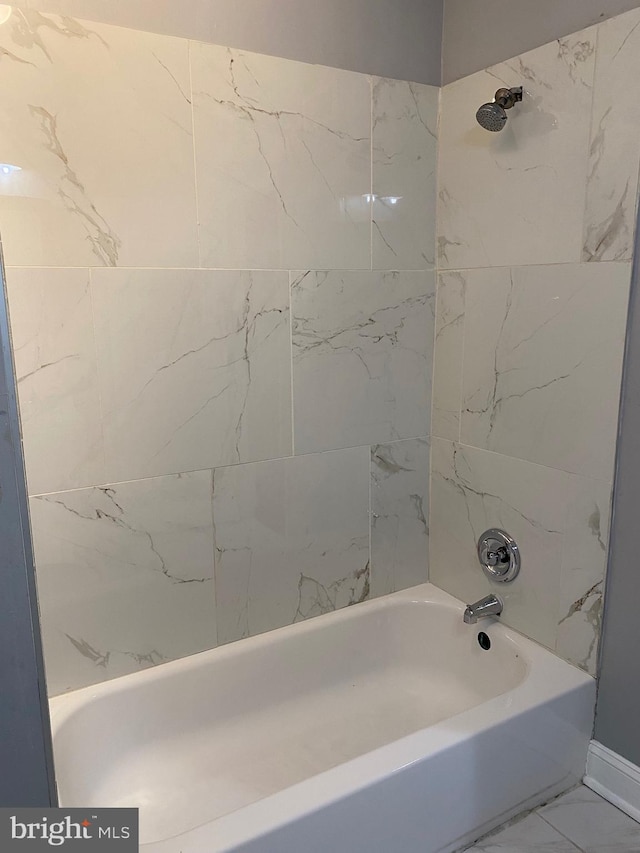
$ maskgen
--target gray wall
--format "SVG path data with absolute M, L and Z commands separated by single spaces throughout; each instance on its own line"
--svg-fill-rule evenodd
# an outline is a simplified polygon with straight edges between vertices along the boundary
M 34 581 L 34 572 L 30 541 L 26 494 L 14 381 L 5 382 L 5 376 L 13 375 L 2 266 L 0 257 L 0 341 L 2 348 L 0 363 L 0 534 L 1 552 L 0 575 L 0 677 L 2 681 L 2 697 L 0 701 L 0 807 L 25 806 L 46 806 L 54 802 L 53 768 L 46 697 Z
M 443 84 L 447 83 L 512 57 L 640 5 L 640 0 L 444 0 Z
M 622 411 L 618 447 L 617 472 L 608 574 L 606 587 L 604 627 L 601 651 L 601 671 L 596 717 L 595 738 L 604 745 L 640 766 L 640 670 L 638 666 L 640 647 L 640 481 L 640 301 L 638 290 L 640 279 L 640 247 L 636 236 L 636 250 L 629 317 L 625 371 L 623 382 Z
M 17 0 L 13 5 L 146 30 L 196 39 L 267 54 L 387 77 L 439 85 L 441 69 L 442 0 L 238 0 L 135 0 Z

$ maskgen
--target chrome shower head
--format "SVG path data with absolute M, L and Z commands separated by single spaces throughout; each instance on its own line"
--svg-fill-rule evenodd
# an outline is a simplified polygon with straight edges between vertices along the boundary
M 492 132 L 498 132 L 502 130 L 507 121 L 507 115 L 504 109 L 497 102 L 483 104 L 478 110 L 476 114 L 476 118 L 481 127 Z
M 481 127 L 492 132 L 498 132 L 503 129 L 507 121 L 507 117 L 506 110 L 512 108 L 514 104 L 522 100 L 522 87 L 516 87 L 510 89 L 502 88 L 496 91 L 493 102 L 483 104 L 478 110 L 476 114 L 476 118 Z

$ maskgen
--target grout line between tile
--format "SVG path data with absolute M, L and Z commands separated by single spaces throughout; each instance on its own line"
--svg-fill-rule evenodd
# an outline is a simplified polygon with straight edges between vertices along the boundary
M 187 44 L 189 73 L 189 78 L 191 106 L 192 144 L 194 176 L 194 195 L 196 219 L 196 239 L 199 267 L 202 267 L 202 256 L 200 224 L 199 215 L 200 211 L 199 200 L 197 171 L 196 141 L 194 91 L 193 82 L 192 53 L 192 41 L 188 40 Z
M 289 339 L 290 361 L 290 378 L 291 398 L 290 402 L 291 410 L 291 442 L 292 456 L 296 456 L 295 449 L 295 424 L 294 401 L 294 382 L 293 359 L 293 324 L 294 320 L 293 313 L 293 302 L 292 291 L 294 272 L 290 269 L 288 274 L 289 284 L 288 292 L 289 294 Z
M 602 484 L 611 485 L 611 479 L 607 478 L 595 477 L 588 474 L 577 473 L 546 465 L 519 457 L 469 444 L 449 438 L 434 435 L 432 438 L 452 444 L 456 444 L 460 447 L 483 453 L 495 455 L 531 466 L 557 472 L 567 476 Z
M 544 807 L 541 807 L 533 813 L 543 820 L 547 825 L 564 838 L 580 853 L 585 853 L 584 848 L 580 847 L 568 836 L 549 821 L 542 815 L 540 809 Z
M 370 186 L 369 203 L 370 225 L 370 268 L 373 272 L 374 267 L 373 248 L 373 233 L 374 229 L 373 222 L 374 211 L 373 200 L 374 185 L 373 162 L 373 151 L 374 147 L 373 140 L 373 128 L 374 124 L 373 113 L 373 91 L 374 87 L 373 83 L 374 77 L 369 77 L 370 95 Z
M 213 554 L 212 552 L 213 568 L 213 594 L 214 622 L 213 631 L 215 646 L 216 648 L 218 645 L 218 587 L 216 573 L 217 565 L 216 552 L 216 526 L 214 510 L 215 474 L 215 469 L 211 469 L 210 474 L 210 487 L 212 534 Z
M 477 270 L 558 266 L 562 267 L 577 266 L 589 266 L 587 267 L 614 265 L 631 265 L 632 258 L 625 259 L 612 259 L 593 261 L 559 261 L 522 264 L 489 265 L 470 267 L 442 267 L 436 264 L 418 268 L 388 268 L 354 267 L 331 267 L 327 266 L 314 268 L 323 271 L 356 273 L 377 272 L 435 272 L 439 274 L 472 272 Z M 9 263 L 5 265 L 5 269 L 88 269 L 104 271 L 160 270 L 181 272 L 186 271 L 231 272 L 287 272 L 289 268 L 279 267 L 249 267 L 179 266 L 152 266 L 138 265 L 134 266 L 122 265 L 113 266 L 101 265 L 89 266 L 85 264 L 34 264 L 30 265 Z
M 526 809 L 490 831 L 475 841 L 472 845 L 465 849 L 464 853 L 472 853 L 476 850 L 478 845 L 483 845 L 505 830 L 521 823 L 526 819 L 532 816 L 537 816 L 541 818 L 555 831 L 567 839 L 572 846 L 580 853 L 586 853 L 583 849 L 579 847 L 570 839 L 565 836 L 554 826 L 544 819 L 540 813 L 542 809 L 574 790 L 578 789 L 583 786 L 579 784 L 568 790 L 533 808 Z
M 347 452 L 371 447 L 371 445 L 353 445 L 343 448 L 333 448 L 308 452 L 275 457 L 264 459 L 249 460 L 241 462 L 219 464 L 208 467 L 193 469 L 186 471 L 173 471 L 124 480 L 106 482 L 47 492 L 30 493 L 29 498 L 45 498 L 59 494 L 64 494 L 92 489 L 101 489 L 133 483 L 170 477 L 175 477 L 187 474 L 198 473 L 206 471 L 244 466 L 266 464 L 304 458 L 304 457 Z M 419 435 L 405 438 L 378 442 L 382 444 L 400 444 L 407 441 L 426 440 L 431 441 L 431 437 L 424 435 Z
M 584 255 L 587 242 L 587 214 L 589 207 L 589 192 L 591 184 L 590 176 L 591 156 L 591 151 L 594 129 L 594 111 L 596 87 L 596 82 L 598 78 L 599 58 L 600 26 L 596 25 L 593 71 L 593 75 L 591 91 L 590 115 L 589 119 L 587 143 L 585 177 L 584 185 L 585 189 L 582 216 L 581 243 L 580 252 L 581 261 L 584 261 Z
M 369 445 L 368 466 L 368 549 L 369 571 L 369 580 L 370 590 L 374 588 L 374 568 L 372 556 L 372 536 L 373 516 L 372 493 L 372 485 L 373 473 L 372 456 L 373 446 Z M 370 591 L 369 599 L 373 598 Z
M 458 387 L 458 442 L 461 443 L 462 439 L 462 418 L 464 387 L 464 374 L 467 322 L 467 282 L 464 278 L 462 289 L 462 331 L 461 352 L 459 369 L 459 373 L 457 377 Z
M 445 267 L 437 266 L 437 272 L 440 274 L 473 272 L 478 270 L 511 269 L 546 267 L 555 266 L 559 267 L 580 266 L 587 266 L 589 267 L 611 265 L 631 265 L 632 261 L 630 257 L 629 259 L 613 259 L 588 261 L 582 260 L 562 261 L 516 264 L 488 264 L 470 267 Z
M 144 266 L 94 266 L 65 264 L 61 265 L 20 265 L 12 264 L 4 266 L 6 270 L 57 270 L 86 269 L 108 273 L 144 271 L 159 271 L 180 273 L 184 272 L 257 273 L 263 272 L 286 273 L 290 271 L 286 268 L 256 268 L 202 267 L 176 266 L 166 267 Z M 436 267 L 426 267 L 413 269 L 381 268 L 371 269 L 367 267 L 325 267 L 310 268 L 309 271 L 335 272 L 353 274 L 380 273 L 417 273 L 436 272 Z
M 427 495 L 429 511 L 427 517 L 427 550 L 426 554 L 427 562 L 427 574 L 426 581 L 430 583 L 431 577 L 431 534 L 432 524 L 431 517 L 433 504 L 432 497 L 433 478 L 432 473 L 433 437 L 431 434 L 428 439 L 428 454 L 427 487 L 426 491 Z
M 98 411 L 100 420 L 99 431 L 101 442 L 102 471 L 105 478 L 107 477 L 106 446 L 106 442 L 104 426 L 103 383 L 98 352 L 96 328 L 94 304 L 94 293 L 93 272 L 92 268 L 87 268 L 88 278 L 88 290 L 91 318 L 91 335 L 95 362 L 97 393 L 98 397 Z

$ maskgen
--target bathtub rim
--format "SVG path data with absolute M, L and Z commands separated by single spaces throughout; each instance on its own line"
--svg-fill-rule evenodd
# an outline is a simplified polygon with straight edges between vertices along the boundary
M 211 658 L 222 659 L 251 651 L 273 641 L 277 637 L 310 634 L 336 623 L 352 619 L 359 614 L 387 609 L 398 601 L 413 604 L 432 604 L 459 615 L 461 623 L 465 604 L 432 583 L 428 582 L 407 589 L 392 593 L 295 623 L 168 661 L 49 697 L 49 706 L 57 718 L 52 727 L 57 731 L 74 710 L 105 695 L 126 690 L 130 684 L 142 685 L 163 680 L 174 672 L 179 673 L 197 670 Z M 537 661 L 536 651 L 549 654 L 578 673 L 592 680 L 592 676 L 560 657 L 553 651 L 508 625 L 500 619 L 489 618 L 469 627 L 470 632 L 478 632 L 487 627 L 498 631 L 508 641 L 522 647 L 523 652 L 529 652 Z M 525 653 L 525 663 L 529 669 L 532 659 L 529 655 Z

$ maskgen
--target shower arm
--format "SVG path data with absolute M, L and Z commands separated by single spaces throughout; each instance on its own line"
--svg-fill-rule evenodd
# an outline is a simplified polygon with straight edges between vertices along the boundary
M 496 91 L 494 98 L 496 103 L 500 105 L 504 110 L 510 109 L 518 102 L 522 101 L 523 97 L 523 91 L 522 87 L 515 87 L 513 88 L 501 88 Z

